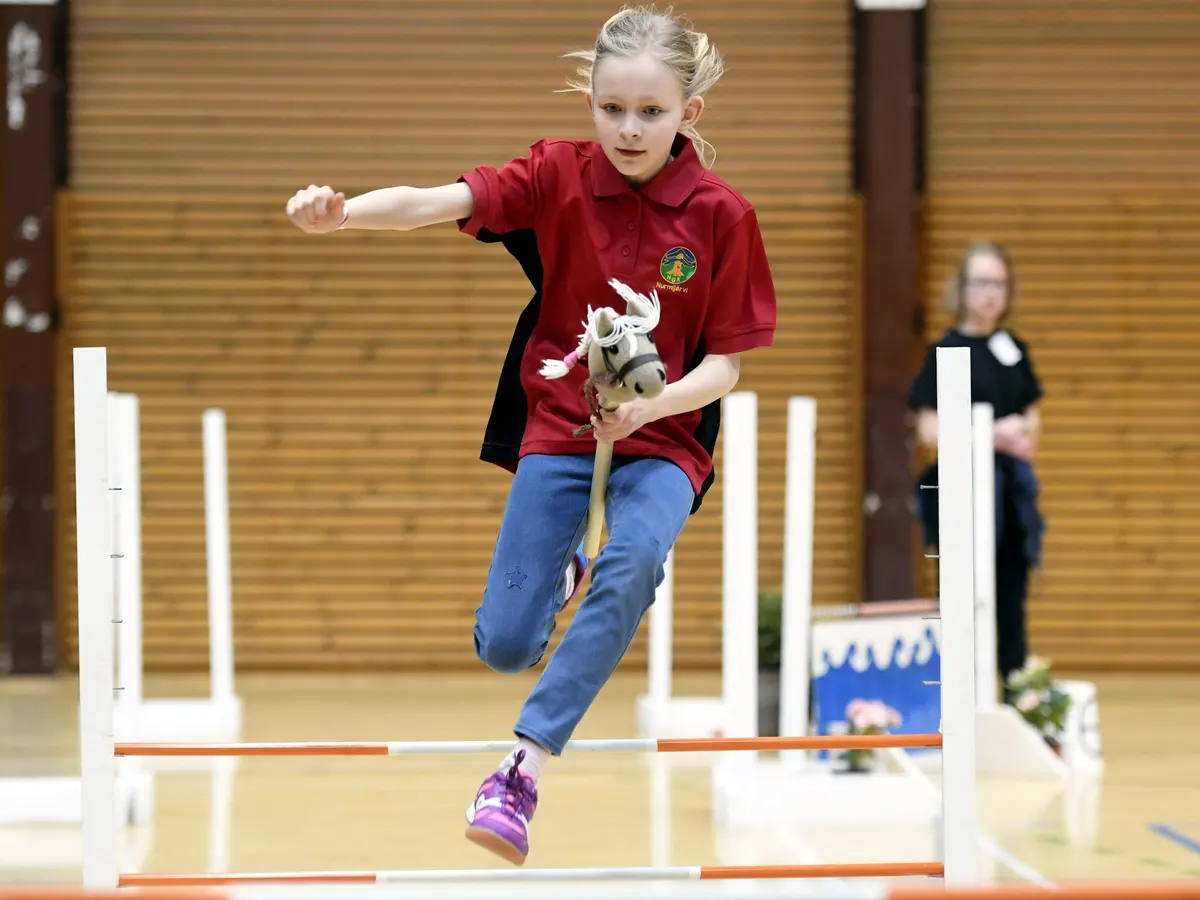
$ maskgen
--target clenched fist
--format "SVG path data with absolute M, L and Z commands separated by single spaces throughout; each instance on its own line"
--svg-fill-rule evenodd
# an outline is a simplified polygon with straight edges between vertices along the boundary
M 334 191 L 328 186 L 309 185 L 307 189 L 299 190 L 287 203 L 287 213 L 291 221 L 300 229 L 309 233 L 327 233 L 338 229 L 343 222 L 345 201 L 344 193 Z

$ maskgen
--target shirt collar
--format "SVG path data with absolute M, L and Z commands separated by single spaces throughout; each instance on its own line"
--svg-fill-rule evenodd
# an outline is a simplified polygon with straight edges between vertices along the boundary
M 677 134 L 672 146 L 672 154 L 676 157 L 658 175 L 639 189 L 646 197 L 668 206 L 680 206 L 691 194 L 699 184 L 705 171 L 691 140 L 685 135 Z M 594 143 L 591 161 L 591 176 L 593 192 L 597 197 L 607 197 L 634 192 L 634 188 L 628 184 L 608 159 L 599 143 Z

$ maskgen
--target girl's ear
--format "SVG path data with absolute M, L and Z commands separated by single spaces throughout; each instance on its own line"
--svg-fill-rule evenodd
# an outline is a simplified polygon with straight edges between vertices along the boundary
M 704 109 L 705 103 L 703 97 L 698 96 L 690 99 L 685 105 L 681 122 L 681 127 L 694 127 L 700 119 Z

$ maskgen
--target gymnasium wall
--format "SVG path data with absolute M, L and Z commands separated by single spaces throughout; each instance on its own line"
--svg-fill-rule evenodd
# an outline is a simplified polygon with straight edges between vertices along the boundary
M 71 186 L 61 205 L 65 347 L 102 344 L 109 348 L 110 388 L 141 396 L 146 665 L 156 669 L 204 666 L 207 657 L 201 455 L 201 411 L 219 405 L 228 415 L 236 655 L 240 668 L 475 667 L 471 628 L 510 476 L 476 458 L 511 325 L 531 294 L 522 272 L 500 247 L 479 245 L 449 225 L 403 234 L 349 232 L 318 239 L 293 230 L 283 215 L 286 198 L 312 181 L 354 194 L 395 183 L 438 185 L 481 163 L 501 165 L 541 136 L 589 137 L 590 123 L 582 97 L 555 93 L 575 64 L 558 56 L 591 44 L 596 30 L 620 4 L 587 0 L 555 5 L 473 0 L 290 2 L 284 15 L 271 5 L 185 0 L 163 5 L 96 0 L 72 6 Z M 759 210 L 781 300 L 777 347 L 748 358 L 741 387 L 760 393 L 761 583 L 770 590 L 781 582 L 785 404 L 791 394 L 818 398 L 815 601 L 844 602 L 857 594 L 859 426 L 854 367 L 856 208 L 851 196 L 851 4 L 814 0 L 692 0 L 685 8 L 725 52 L 729 72 L 711 98 L 701 131 L 718 148 L 717 172 L 742 190 Z M 720 661 L 720 482 L 678 546 L 675 659 L 680 666 L 713 667 Z M 60 534 L 74 534 L 69 378 L 62 378 Z M 64 659 L 75 660 L 74 546 L 64 538 L 61 553 Z M 625 664 L 645 665 L 644 632 Z
M 1200 550 L 1200 454 L 1195 425 L 1200 409 L 1200 306 L 1200 130 L 1195 126 L 1200 83 L 1200 5 L 1179 0 L 1117 1 L 939 0 L 929 11 L 928 195 L 926 209 L 926 277 L 931 341 L 950 323 L 938 308 L 944 283 L 969 240 L 985 237 L 1007 243 L 1015 257 L 1020 293 L 1014 328 L 1028 343 L 1044 384 L 1044 435 L 1038 461 L 1049 528 L 1044 569 L 1034 580 L 1030 606 L 1031 649 L 1065 668 L 1196 668 L 1200 663 L 1200 616 L 1196 616 Z
M 5 403 L 0 403 L 0 447 L 5 439 Z M 7 564 L 6 553 L 0 551 L 0 583 L 4 583 L 7 576 L 6 568 Z M 7 616 L 0 615 L 0 645 L 4 645 L 5 640 L 6 622 Z M 0 520 L 0 546 L 4 546 L 6 521 L 7 516 L 2 516 Z M 4 454 L 0 452 L 0 484 L 4 483 Z

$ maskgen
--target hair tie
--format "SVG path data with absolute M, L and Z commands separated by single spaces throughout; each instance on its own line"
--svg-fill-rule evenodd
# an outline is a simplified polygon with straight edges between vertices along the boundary
M 578 349 L 569 354 L 561 360 L 544 360 L 540 374 L 549 379 L 555 379 L 564 377 L 578 362 L 580 353 Z

